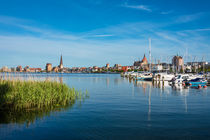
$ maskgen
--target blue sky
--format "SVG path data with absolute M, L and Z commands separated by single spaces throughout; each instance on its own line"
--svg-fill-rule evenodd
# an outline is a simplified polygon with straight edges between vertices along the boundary
M 173 55 L 179 54 L 189 61 L 194 60 L 199 61 L 203 60 L 210 61 L 210 17 L 209 0 L 116 0 L 39 0 L 0 0 L 0 67 L 4 66 L 15 67 L 18 65 L 34 67 L 40 67 L 44 68 L 46 63 L 49 62 L 55 66 L 59 64 L 59 59 L 61 52 L 63 55 L 64 66 L 68 67 L 83 66 L 94 66 L 92 65 L 103 66 L 108 62 L 112 65 L 117 64 L 128 65 L 132 65 L 134 60 L 142 59 L 144 52 L 148 58 L 148 38 L 152 38 L 152 58 L 153 62 L 160 60 L 166 62 L 170 62 Z

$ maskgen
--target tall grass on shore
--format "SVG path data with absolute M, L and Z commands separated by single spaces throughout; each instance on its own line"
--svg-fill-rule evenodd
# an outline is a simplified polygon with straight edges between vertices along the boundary
M 13 80 L 8 80 L 0 79 L 0 110 L 11 110 L 32 109 L 39 109 L 44 107 L 53 106 L 51 105 L 63 106 L 75 101 L 77 98 L 81 98 L 85 95 L 80 91 L 78 91 L 73 88 L 70 88 L 65 84 L 54 81 L 35 81 Z

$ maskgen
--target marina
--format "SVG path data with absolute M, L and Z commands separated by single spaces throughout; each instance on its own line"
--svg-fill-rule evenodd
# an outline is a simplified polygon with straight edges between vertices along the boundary
M 209 80 L 209 75 L 207 74 L 178 74 L 164 73 L 160 73 L 142 72 L 124 72 L 126 73 L 121 73 L 122 78 L 123 77 L 126 77 L 135 81 L 152 81 L 153 83 L 157 83 L 162 82 L 164 85 L 164 82 L 168 82 L 169 84 L 173 86 L 176 85 L 181 85 L 184 87 L 189 86 L 187 87 L 200 88 L 207 88 L 207 85 L 208 87 L 210 81 Z

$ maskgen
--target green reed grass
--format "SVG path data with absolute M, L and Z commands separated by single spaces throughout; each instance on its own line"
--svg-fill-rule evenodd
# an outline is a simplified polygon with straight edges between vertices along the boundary
M 26 80 L 28 81 L 20 80 L 16 80 L 0 79 L 0 110 L 12 110 L 33 109 L 40 109 L 44 107 L 55 106 L 62 106 L 73 103 L 78 98 L 83 98 L 84 94 L 80 91 L 75 90 L 74 88 L 70 88 L 65 84 L 54 81 L 42 81 Z M 87 91 L 85 96 L 87 96 Z

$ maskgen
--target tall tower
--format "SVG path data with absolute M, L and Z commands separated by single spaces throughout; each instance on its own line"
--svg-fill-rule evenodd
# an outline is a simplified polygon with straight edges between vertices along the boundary
M 63 69 L 63 65 L 62 54 L 60 58 L 60 63 L 59 68 L 62 69 Z

